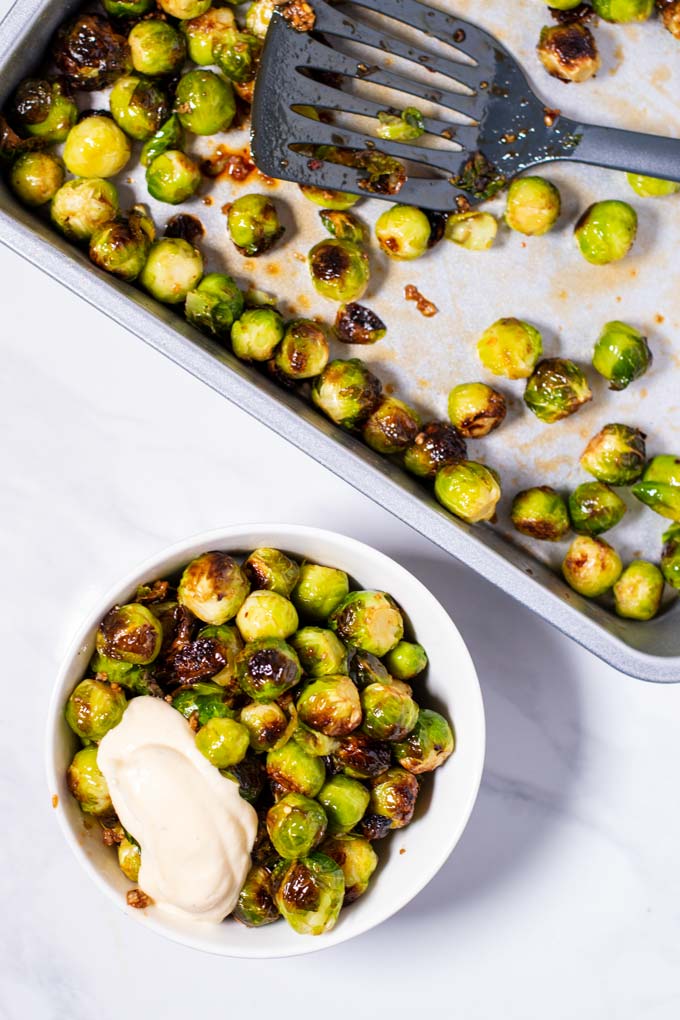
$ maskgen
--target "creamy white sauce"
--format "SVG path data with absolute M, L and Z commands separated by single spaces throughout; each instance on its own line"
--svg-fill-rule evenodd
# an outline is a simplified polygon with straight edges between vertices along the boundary
M 107 733 L 99 745 L 97 761 L 108 785 L 114 807 L 123 826 L 136 838 L 142 848 L 139 886 L 161 909 L 197 920 L 219 923 L 233 910 L 250 866 L 250 856 L 257 830 L 257 812 L 240 796 L 238 784 L 223 776 L 196 748 L 193 731 L 182 715 L 163 700 L 149 697 L 132 698 L 119 724 Z

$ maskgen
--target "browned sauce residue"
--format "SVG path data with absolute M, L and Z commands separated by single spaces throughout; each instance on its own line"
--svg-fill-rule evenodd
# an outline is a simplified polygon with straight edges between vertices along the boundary
M 52 806 L 55 810 L 58 806 L 59 802 L 59 798 L 57 794 L 53 794 L 51 800 Z
M 209 194 L 202 199 L 203 204 L 208 207 L 212 206 L 213 204 L 213 199 Z
M 144 909 L 153 904 L 154 900 L 140 889 L 132 889 L 127 892 L 126 896 L 126 900 L 129 906 L 138 909 Z
M 661 314 L 657 313 L 655 316 L 655 322 L 658 324 L 663 324 L 665 321 L 665 317 Z
M 415 285 L 407 285 L 404 291 L 405 297 L 407 301 L 414 301 L 419 312 L 426 317 L 432 317 L 438 313 L 439 309 L 430 301 L 424 297 Z

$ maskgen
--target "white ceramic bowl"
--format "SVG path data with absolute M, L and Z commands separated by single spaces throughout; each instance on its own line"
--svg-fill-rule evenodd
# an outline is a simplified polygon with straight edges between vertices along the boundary
M 233 526 L 192 537 L 137 567 L 93 607 L 71 646 L 56 681 L 49 712 L 47 735 L 47 770 L 50 793 L 59 796 L 56 813 L 66 839 L 85 870 L 114 903 L 136 921 L 176 941 L 199 950 L 231 957 L 270 958 L 300 955 L 342 943 L 378 925 L 402 908 L 430 881 L 449 856 L 463 832 L 476 798 L 482 773 L 485 744 L 485 724 L 482 700 L 474 665 L 455 624 L 431 593 L 398 563 L 366 545 L 336 533 L 290 525 Z M 65 700 L 84 673 L 92 653 L 97 623 L 112 605 L 130 600 L 139 583 L 172 574 L 195 556 L 207 550 L 220 549 L 234 553 L 247 552 L 259 546 L 275 546 L 298 557 L 344 569 L 359 586 L 389 591 L 404 610 L 415 638 L 427 648 L 430 664 L 423 680 L 426 691 L 423 702 L 442 709 L 454 723 L 457 741 L 454 755 L 427 780 L 412 824 L 375 845 L 382 860 L 367 893 L 347 910 L 330 933 L 318 937 L 300 936 L 283 922 L 252 930 L 233 921 L 212 925 L 173 919 L 151 908 L 137 910 L 127 906 L 125 895 L 130 885 L 119 870 L 113 851 L 103 845 L 98 825 L 87 822 L 68 791 L 64 777 L 77 743 L 62 717 Z

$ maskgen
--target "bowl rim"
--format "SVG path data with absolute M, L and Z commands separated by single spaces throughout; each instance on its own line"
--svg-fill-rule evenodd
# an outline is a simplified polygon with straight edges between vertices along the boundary
M 131 917 L 158 934 L 188 948 L 222 957 L 238 959 L 278 959 L 306 955 L 336 946 L 366 933 L 394 916 L 418 895 L 443 867 L 463 834 L 477 798 L 484 768 L 486 745 L 486 726 L 483 700 L 476 669 L 468 648 L 455 622 L 433 593 L 413 574 L 392 557 L 368 544 L 337 531 L 297 524 L 259 522 L 232 525 L 198 532 L 161 549 L 132 568 L 92 603 L 63 654 L 50 697 L 46 720 L 45 765 L 48 789 L 51 797 L 61 788 L 63 778 L 57 772 L 55 758 L 57 729 L 63 717 L 64 686 L 74 660 L 101 617 L 103 608 L 111 606 L 144 575 L 148 575 L 195 546 L 218 547 L 226 543 L 238 544 L 246 536 L 259 535 L 259 543 L 271 542 L 285 547 L 286 537 L 335 542 L 357 553 L 368 552 L 374 558 L 388 562 L 417 592 L 431 601 L 446 618 L 460 644 L 461 653 L 466 657 L 469 674 L 470 695 L 475 704 L 478 726 L 475 757 L 470 770 L 469 791 L 467 800 L 447 838 L 442 840 L 440 850 L 424 869 L 417 889 L 396 897 L 367 917 L 365 923 L 349 934 L 343 934 L 341 928 L 335 928 L 321 938 L 300 939 L 300 944 L 274 951 L 270 948 L 253 946 L 253 951 L 237 951 L 226 945 L 224 949 L 201 938 L 199 924 L 194 935 L 180 932 L 157 917 L 129 907 L 123 897 L 113 889 L 84 849 L 69 820 L 61 797 L 53 810 L 66 842 L 82 867 L 98 887 L 127 917 Z

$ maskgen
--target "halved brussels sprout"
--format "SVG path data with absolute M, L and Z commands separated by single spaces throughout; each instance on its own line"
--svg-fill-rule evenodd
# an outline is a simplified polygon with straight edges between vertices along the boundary
M 317 621 L 325 621 L 349 593 L 349 580 L 347 574 L 339 569 L 312 563 L 303 563 L 300 568 L 299 578 L 291 597 L 301 617 Z
M 439 502 L 454 515 L 471 524 L 491 520 L 495 517 L 497 504 L 501 496 L 500 478 L 497 472 L 493 469 L 472 461 L 461 461 L 438 470 L 435 480 L 435 495 Z
M 570 360 L 559 358 L 551 358 L 540 361 L 527 383 L 524 395 L 524 400 L 527 406 L 539 420 L 548 423 L 554 423 L 575 413 L 585 404 L 592 399 L 592 393 L 585 374 L 577 364 Z
M 299 683 L 302 673 L 297 655 L 292 647 L 282 640 L 275 638 L 266 638 L 248 644 L 239 654 L 237 660 L 237 671 L 240 686 L 249 697 L 259 701 L 269 701 L 274 700 Z
M 179 688 L 172 696 L 171 705 L 188 720 L 195 719 L 199 726 L 203 726 L 210 720 L 214 718 L 234 718 L 235 712 L 225 700 L 226 694 L 224 688 L 214 682 L 206 681 L 200 681 Z
M 359 345 L 372 345 L 383 339 L 387 332 L 385 324 L 372 310 L 356 302 L 351 302 L 340 307 L 337 312 L 334 326 L 337 339 L 346 344 Z
M 398 680 L 407 681 L 412 679 L 424 671 L 428 663 L 428 657 L 422 645 L 401 640 L 385 657 L 385 664 L 390 674 Z
M 315 378 L 321 374 L 327 366 L 329 358 L 329 343 L 324 328 L 312 320 L 297 320 L 288 324 L 282 341 L 276 352 L 272 364 L 275 369 L 288 379 L 298 381 Z
M 197 135 L 213 135 L 229 128 L 234 118 L 236 109 L 232 86 L 226 79 L 212 71 L 201 69 L 193 69 L 182 76 L 177 86 L 176 93 L 175 109 L 183 127 Z
M 416 775 L 432 771 L 440 766 L 453 753 L 455 746 L 455 739 L 453 731 L 447 720 L 438 712 L 427 709 L 420 709 L 416 725 L 406 738 L 394 745 L 394 756 L 401 767 Z
M 200 252 L 192 244 L 181 238 L 165 237 L 153 243 L 140 277 L 140 284 L 158 301 L 169 304 L 183 303 L 191 290 L 197 286 L 203 274 L 203 259 Z
M 286 792 L 297 792 L 311 798 L 316 797 L 325 782 L 325 767 L 322 759 L 308 754 L 296 741 L 290 740 L 282 747 L 268 752 L 266 762 L 267 773 L 277 789 Z
M 388 111 L 379 111 L 378 116 L 378 124 L 376 131 L 378 137 L 388 140 L 409 141 L 420 138 L 426 131 L 422 113 L 415 107 L 408 107 L 398 114 Z
M 347 241 L 332 238 L 320 242 L 311 249 L 308 256 L 308 265 L 313 285 L 319 294 L 327 299 L 345 303 L 358 301 L 366 291 L 370 276 L 370 267 L 367 253 L 363 248 Z
M 239 896 L 233 915 L 236 920 L 248 927 L 260 927 L 278 920 L 280 916 L 278 909 L 274 902 L 270 869 L 260 864 L 254 864 L 251 868 Z
M 663 536 L 664 544 L 661 561 L 661 567 L 664 578 L 669 585 L 676 589 L 680 589 L 680 525 L 673 525 Z
M 234 617 L 245 600 L 250 588 L 248 580 L 238 563 L 226 553 L 215 551 L 204 553 L 190 562 L 183 572 L 178 588 L 178 601 L 203 622 L 218 626 L 225 623 Z
M 96 230 L 117 217 L 119 209 L 117 190 L 112 182 L 96 178 L 75 178 L 62 185 L 52 199 L 50 211 L 52 222 L 67 238 L 76 241 L 89 241 Z
M 487 250 L 492 247 L 498 232 L 498 223 L 495 217 L 490 213 L 478 211 L 472 211 L 463 213 L 449 215 L 445 230 L 445 238 L 450 241 L 468 250 L 477 251 Z
M 645 374 L 651 365 L 653 359 L 646 338 L 635 329 L 622 322 L 614 321 L 606 324 L 595 346 L 593 356 L 593 366 L 602 376 L 610 382 L 610 389 L 617 391 L 625 389 L 631 382 Z
M 253 589 L 264 589 L 275 592 L 282 596 L 288 598 L 298 581 L 300 574 L 300 569 L 298 564 L 279 550 L 273 548 L 263 547 L 255 550 L 248 556 L 243 565 L 243 569 L 250 582 Z
M 102 680 L 86 678 L 77 685 L 69 697 L 65 709 L 66 721 L 75 734 L 85 741 L 99 742 L 105 734 L 119 723 L 127 706 L 125 694 L 118 685 L 106 683 Z
M 592 5 L 596 14 L 605 20 L 616 23 L 626 23 L 636 21 L 645 21 L 650 17 L 654 9 L 654 0 L 593 0 Z
M 135 884 L 138 881 L 141 864 L 141 850 L 139 844 L 124 836 L 117 848 L 118 863 L 121 870 L 128 879 Z
M 321 220 L 328 233 L 339 240 L 349 242 L 360 245 L 368 243 L 369 239 L 367 228 L 351 212 L 344 210 L 322 209 L 319 214 Z
M 371 841 L 382 838 L 391 830 L 405 827 L 412 819 L 419 790 L 417 777 L 401 767 L 394 767 L 373 780 L 368 812 L 363 817 L 360 827 L 362 834 Z
M 168 149 L 151 160 L 146 168 L 146 183 L 150 195 L 158 201 L 174 205 L 185 202 L 199 189 L 202 179 L 197 163 L 180 150 Z
M 125 75 L 117 80 L 109 96 L 109 104 L 112 116 L 119 127 L 130 137 L 139 141 L 145 141 L 153 136 L 168 117 L 168 102 L 165 94 L 157 84 L 138 75 Z
M 317 679 L 306 686 L 298 699 L 296 706 L 299 719 L 310 728 L 332 737 L 341 737 L 347 735 L 359 726 L 362 716 L 361 705 L 358 690 L 349 677 L 338 675 L 329 675 Z
M 50 81 L 42 79 L 26 79 L 19 86 L 12 100 L 12 118 L 23 131 L 48 143 L 62 143 L 77 120 L 78 110 L 75 102 L 68 93 L 62 80 Z
M 316 851 L 307 857 L 293 861 L 275 874 L 276 890 L 275 899 L 278 909 L 292 928 L 300 934 L 320 935 L 331 930 L 336 923 L 343 901 L 345 888 L 342 870 L 332 859 Z
M 521 533 L 535 539 L 555 542 L 560 541 L 567 535 L 570 529 L 570 521 L 565 500 L 548 485 L 524 490 L 516 495 L 512 505 L 511 516 L 514 527 Z
M 397 604 L 388 593 L 377 591 L 352 591 L 347 594 L 329 618 L 329 625 L 340 637 L 343 641 L 380 657 L 386 654 L 402 639 L 404 631 L 404 623 L 402 614 Z
M 53 46 L 52 54 L 57 67 L 72 87 L 89 91 L 100 90 L 111 84 L 122 74 L 126 74 L 130 67 L 130 56 L 126 38 L 115 31 L 108 19 L 98 14 L 87 13 L 62 26 L 57 33 Z M 109 176 L 104 174 L 93 174 L 90 176 Z
M 425 213 L 420 208 L 404 205 L 393 205 L 381 214 L 375 226 L 375 233 L 381 248 L 389 257 L 398 260 L 413 260 L 425 254 L 430 244 L 432 229 L 430 221 Z
M 325 209 L 340 210 L 346 210 L 351 208 L 359 202 L 359 197 L 351 193 L 324 189 L 309 185 L 300 185 L 300 189 L 303 195 L 315 204 Z
M 267 252 L 283 236 L 285 229 L 280 221 L 275 204 L 268 196 L 260 194 L 247 194 L 236 199 L 229 208 L 227 218 L 227 229 L 232 242 L 241 254 L 248 257 L 257 257 Z
M 368 686 L 361 692 L 361 705 L 363 712 L 362 731 L 373 739 L 381 741 L 400 741 L 415 727 L 418 717 L 418 706 L 411 696 L 410 687 L 395 680 L 389 683 L 375 683 Z
M 345 775 L 339 774 L 329 779 L 324 785 L 318 795 L 318 799 L 323 806 L 328 820 L 328 833 L 347 833 L 358 825 L 368 806 L 370 799 L 370 795 L 367 789 L 361 782 Z
M 448 412 L 451 422 L 460 433 L 467 438 L 480 438 L 487 435 L 501 425 L 507 414 L 507 405 L 503 395 L 483 382 L 459 384 L 450 391 L 448 399 Z
M 338 739 L 326 735 L 308 727 L 303 722 L 298 722 L 293 734 L 293 740 L 308 754 L 313 757 L 326 757 L 333 754 L 339 745 Z
M 660 455 L 653 458 L 645 471 L 641 481 L 634 485 L 632 491 L 637 498 L 655 512 L 668 519 L 680 522 L 680 458 L 673 455 Z
M 347 673 L 360 690 L 374 682 L 389 682 L 391 678 L 386 667 L 377 656 L 351 645 L 347 648 Z
M 185 304 L 185 318 L 203 332 L 225 343 L 229 340 L 233 324 L 243 312 L 244 304 L 243 294 L 232 277 L 222 273 L 210 273 L 203 278 L 196 288 L 188 293 Z
M 433 479 L 441 468 L 464 461 L 467 455 L 467 449 L 465 441 L 455 427 L 444 422 L 431 422 L 424 426 L 404 453 L 404 467 L 418 477 Z
M 70 792 L 78 802 L 83 812 L 97 816 L 106 816 L 113 813 L 113 806 L 105 778 L 97 765 L 97 747 L 86 747 L 76 753 L 67 771 L 67 782 Z
M 186 39 L 189 58 L 196 64 L 200 66 L 215 65 L 215 46 L 224 34 L 234 29 L 236 24 L 234 14 L 231 8 L 227 7 L 212 7 L 203 14 L 193 19 L 183 21 L 180 27 Z
M 38 207 L 54 199 L 64 183 L 65 172 L 62 161 L 52 153 L 39 151 L 27 151 L 18 156 L 11 168 L 9 175 L 10 186 L 19 199 L 27 206 Z
M 378 864 L 378 858 L 370 843 L 361 836 L 351 833 L 339 833 L 326 839 L 321 848 L 321 852 L 333 859 L 342 870 L 345 883 L 345 893 L 343 905 L 346 906 L 358 899 L 367 889 L 370 879 Z
M 253 642 L 261 639 L 272 638 L 286 639 L 298 629 L 298 614 L 292 602 L 276 592 L 258 588 L 249 594 L 238 611 L 236 622 L 241 633 L 246 642 Z
M 650 198 L 663 197 L 677 193 L 680 189 L 680 183 L 666 180 L 632 173 L 627 173 L 628 182 L 633 190 L 639 197 Z
M 243 360 L 268 361 L 273 355 L 285 332 L 284 322 L 278 311 L 269 307 L 259 307 L 246 310 L 234 324 L 231 333 L 232 348 L 236 356 Z
M 102 655 L 134 664 L 144 665 L 153 662 L 160 652 L 162 639 L 162 630 L 160 622 L 146 606 L 137 603 L 113 607 L 101 621 L 96 636 L 96 648 Z
M 295 727 L 295 721 L 290 719 L 279 705 L 275 702 L 251 702 L 242 708 L 239 717 L 240 721 L 248 730 L 250 738 L 250 746 L 257 753 L 261 753 L 283 745 L 291 734 L 291 729 Z
M 108 178 L 116 175 L 126 166 L 131 154 L 130 142 L 125 134 L 112 119 L 105 115 L 93 114 L 75 124 L 68 133 L 63 152 L 63 159 L 67 169 L 76 176 L 88 178 Z
M 220 769 L 227 769 L 240 763 L 245 757 L 249 747 L 250 739 L 248 729 L 236 720 L 228 717 L 212 717 L 196 733 L 195 742 L 197 747 L 206 758 L 216 767 Z
M 90 239 L 89 254 L 91 261 L 102 269 L 128 282 L 135 280 L 141 273 L 146 263 L 155 233 L 153 222 L 140 205 L 134 208 L 125 216 L 119 216 L 104 223 L 93 232 Z
M 291 860 L 307 856 L 322 840 L 325 834 L 327 825 L 327 817 L 322 805 L 302 794 L 293 792 L 285 795 L 268 810 L 266 818 L 267 831 L 270 839 L 280 857 Z
M 138 73 L 153 76 L 169 76 L 179 72 L 186 58 L 186 46 L 182 35 L 169 22 L 156 18 L 139 22 L 131 29 L 128 38 L 133 67 Z
M 546 233 L 554 226 L 561 212 L 561 199 L 559 190 L 552 182 L 538 176 L 529 176 L 513 180 L 508 190 L 505 222 L 513 230 L 528 236 L 540 236 Z
M 248 32 L 242 32 L 234 27 L 219 35 L 214 44 L 213 49 L 215 61 L 222 71 L 230 80 L 239 85 L 244 85 L 253 81 L 256 77 L 262 46 L 261 40 Z
M 589 536 L 578 536 L 570 546 L 562 566 L 563 574 L 568 584 L 581 595 L 592 598 L 602 595 L 614 585 L 622 573 L 622 562 L 617 552 L 603 539 Z
M 584 258 L 590 263 L 596 265 L 604 265 L 624 258 L 633 246 L 637 233 L 638 220 L 635 210 L 627 203 L 616 200 L 608 200 L 595 203 L 586 210 L 577 223 L 574 232 L 577 244 Z
M 569 497 L 569 512 L 574 530 L 579 534 L 598 535 L 606 532 L 618 524 L 626 513 L 626 505 L 619 495 L 601 481 L 580 484 Z
M 140 156 L 140 161 L 143 166 L 148 168 L 156 158 L 169 150 L 174 151 L 181 150 L 184 139 L 184 133 L 179 119 L 176 114 L 172 114 L 150 138 L 143 145 Z
M 421 418 L 415 410 L 400 400 L 393 397 L 384 397 L 364 424 L 362 434 L 364 441 L 374 450 L 383 455 L 394 455 L 404 451 L 415 440 L 421 425 Z
M 209 641 L 214 649 L 216 661 L 222 664 L 220 669 L 211 678 L 213 682 L 233 692 L 237 687 L 236 659 L 243 646 L 243 641 L 236 627 L 228 625 L 209 625 L 201 629 L 197 636 L 198 641 Z
M 389 769 L 391 761 L 391 750 L 388 744 L 374 740 L 362 732 L 355 732 L 342 739 L 333 754 L 334 760 L 341 768 L 344 774 L 357 779 L 372 779 L 384 773 Z
M 625 569 L 613 587 L 616 613 L 623 618 L 645 621 L 651 620 L 658 613 L 661 603 L 664 586 L 664 578 L 660 569 L 649 561 L 633 560 Z
M 477 351 L 482 365 L 495 375 L 513 379 L 528 378 L 532 373 L 542 353 L 543 348 L 542 337 L 539 331 L 529 324 L 515 318 L 502 318 L 489 327 L 482 335 L 477 345 Z
M 289 641 L 298 654 L 303 669 L 306 675 L 312 677 L 319 677 L 337 674 L 343 674 L 346 663 L 347 655 L 345 647 L 331 630 L 310 626 L 300 629 Z
M 538 56 L 548 73 L 559 80 L 566 82 L 583 82 L 595 75 L 601 66 L 601 60 L 594 34 L 587 25 L 576 21 L 568 21 L 555 26 L 542 28 L 537 49 Z
M 363 425 L 380 401 L 382 390 L 382 382 L 358 359 L 343 360 L 337 359 L 330 362 L 319 377 L 314 382 L 312 388 L 312 402 L 335 423 L 347 429 L 354 429 Z
M 608 424 L 590 440 L 580 459 L 581 466 L 599 481 L 616 486 L 630 485 L 639 480 L 643 473 L 646 459 L 646 436 L 641 430 L 622 424 Z

